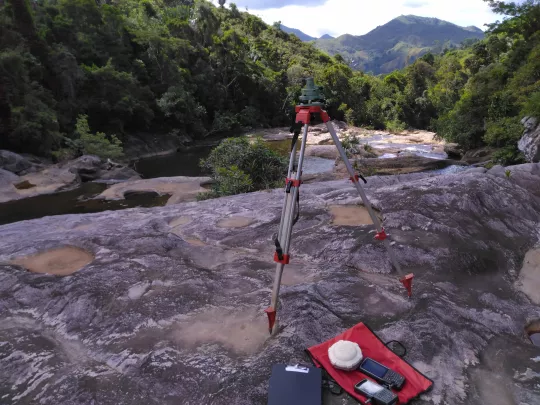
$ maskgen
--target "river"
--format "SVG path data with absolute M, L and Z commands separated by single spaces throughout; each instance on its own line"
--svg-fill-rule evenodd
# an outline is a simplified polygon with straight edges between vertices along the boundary
M 129 199 L 112 201 L 94 198 L 107 188 L 107 184 L 96 182 L 88 182 L 73 190 L 22 199 L 0 204 L 0 224 L 8 223 L 54 215 L 89 213 L 110 210 L 117 210 L 135 207 L 149 207 L 165 205 L 170 196 L 136 195 Z M 145 179 L 164 177 L 182 176 L 195 177 L 209 175 L 200 168 L 200 160 L 207 158 L 214 146 L 203 146 L 184 152 L 141 159 L 134 163 L 134 168 Z M 382 154 L 379 158 L 389 158 L 398 156 L 397 150 L 435 159 L 444 159 L 447 155 L 443 152 L 433 151 L 432 145 L 426 144 L 409 144 L 393 143 L 393 135 L 381 134 L 361 138 L 361 143 L 368 143 L 373 149 L 383 149 L 390 152 Z M 335 164 L 335 160 L 310 156 L 306 156 L 303 169 L 304 174 L 332 173 Z M 290 139 L 266 142 L 269 147 L 284 157 L 288 157 L 290 152 Z M 458 173 L 466 168 L 461 166 L 451 166 L 435 171 L 442 174 Z

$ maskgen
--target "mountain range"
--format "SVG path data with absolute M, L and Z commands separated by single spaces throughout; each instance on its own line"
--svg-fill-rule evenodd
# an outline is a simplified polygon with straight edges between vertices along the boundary
M 280 25 L 281 30 L 287 33 L 296 35 L 299 39 L 305 42 L 317 40 L 317 38 L 309 35 L 305 33 L 298 29 L 292 28 L 282 25 Z M 333 39 L 335 38 L 327 34 L 326 34 L 322 36 L 318 39 Z
M 298 30 L 285 27 L 284 31 L 295 34 L 300 40 L 313 42 L 315 46 L 333 56 L 339 54 L 355 69 L 376 74 L 387 73 L 404 67 L 411 63 L 419 57 L 429 52 L 440 53 L 446 48 L 457 48 L 466 40 L 476 40 L 484 38 L 484 33 L 480 28 L 472 26 L 462 27 L 449 22 L 438 19 L 408 15 L 398 17 L 364 35 L 356 36 L 347 34 L 334 38 L 327 36 L 316 39 Z

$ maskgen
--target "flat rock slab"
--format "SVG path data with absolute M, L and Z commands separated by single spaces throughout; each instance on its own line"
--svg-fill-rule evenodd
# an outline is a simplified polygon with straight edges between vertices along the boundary
M 130 181 L 114 184 L 95 198 L 102 199 L 113 200 L 124 199 L 126 194 L 137 192 L 154 192 L 163 195 L 167 194 L 172 196 L 167 203 L 168 205 L 182 202 L 195 201 L 198 194 L 207 191 L 202 185 L 211 180 L 209 177 L 187 177 L 180 176 L 176 177 L 169 177 L 139 180 Z
M 540 317 L 540 308 L 516 287 L 525 254 L 537 245 L 540 222 L 540 168 L 536 165 L 513 166 L 511 179 L 487 172 L 435 176 L 427 173 L 369 178 L 366 191 L 382 218 L 403 269 L 416 273 L 410 300 L 392 268 L 383 245 L 374 239 L 374 225 L 347 226 L 334 224 L 330 206 L 361 204 L 350 182 L 344 180 L 302 185 L 300 218 L 292 234 L 291 265 L 285 268 L 279 314 L 280 332 L 270 339 L 264 310 L 269 305 L 275 268 L 273 236 L 278 230 L 283 200 L 283 189 L 147 209 L 141 208 L 92 214 L 58 216 L 0 226 L 0 402 L 4 405 L 27 403 L 48 404 L 160 404 L 265 405 L 272 365 L 284 362 L 310 364 L 304 350 L 339 334 L 359 322 L 367 322 L 384 341 L 397 340 L 407 346 L 407 360 L 436 383 L 431 391 L 414 402 L 418 405 L 449 404 L 483 405 L 494 402 L 540 404 L 538 349 L 527 338 L 524 327 Z M 28 272 L 10 261 L 69 246 L 91 253 L 95 259 L 71 275 L 60 277 Z M 324 405 L 351 405 L 357 402 L 346 395 L 334 396 L 325 391 Z M 219 227 L 223 220 L 242 217 L 254 220 L 245 227 Z

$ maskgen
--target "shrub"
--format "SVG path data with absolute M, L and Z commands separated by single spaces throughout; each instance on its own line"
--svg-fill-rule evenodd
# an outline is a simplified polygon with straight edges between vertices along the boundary
M 492 122 L 488 122 L 486 126 L 486 132 L 483 139 L 488 145 L 497 147 L 510 146 L 516 143 L 520 138 L 523 132 L 523 128 L 518 119 L 514 117 L 512 118 L 505 118 Z
M 511 145 L 496 151 L 493 155 L 493 161 L 498 164 L 504 165 L 508 165 L 526 163 L 523 154 L 517 149 L 516 145 Z
M 96 155 L 104 159 L 108 158 L 112 159 L 122 157 L 123 155 L 122 143 L 115 135 L 111 135 L 109 140 L 105 134 L 101 132 L 97 132 L 96 134 L 91 134 L 86 115 L 78 115 L 75 132 L 79 136 L 78 143 L 84 154 Z
M 539 119 L 540 119 L 540 91 L 532 94 L 530 98 L 525 102 L 522 115 L 531 116 L 535 117 Z
M 401 132 L 405 130 L 405 124 L 398 120 L 393 120 L 391 121 L 387 121 L 385 124 L 386 130 L 387 130 L 392 133 L 397 133 Z
M 201 167 L 209 172 L 215 181 L 212 191 L 205 194 L 199 198 L 210 198 L 266 189 L 283 184 L 283 180 L 287 170 L 287 161 L 269 148 L 261 138 L 256 138 L 251 144 L 246 137 L 225 139 L 218 147 L 214 148 L 207 159 L 201 161 Z

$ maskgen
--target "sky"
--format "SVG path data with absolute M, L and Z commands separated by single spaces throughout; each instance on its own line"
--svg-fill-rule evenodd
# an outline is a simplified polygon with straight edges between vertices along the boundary
M 486 2 L 482 0 L 228 0 L 227 3 L 234 2 L 242 12 L 247 7 L 250 13 L 257 15 L 269 24 L 279 21 L 285 26 L 299 29 L 310 36 L 317 37 L 327 34 L 334 36 L 345 34 L 362 35 L 398 16 L 410 14 L 427 17 L 435 17 L 462 26 L 474 25 L 481 29 L 485 30 L 484 24 L 493 22 L 500 19 L 491 12 Z M 217 4 L 217 0 L 212 1 Z

